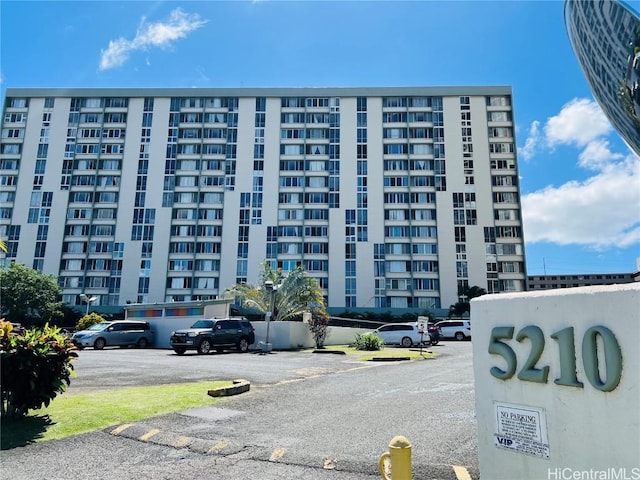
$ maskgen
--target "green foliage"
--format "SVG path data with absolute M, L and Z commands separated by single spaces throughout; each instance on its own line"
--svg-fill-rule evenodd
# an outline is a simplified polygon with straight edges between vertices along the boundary
M 308 276 L 305 270 L 300 266 L 290 272 L 285 272 L 280 269 L 274 270 L 269 262 L 265 261 L 261 265 L 260 281 L 256 285 L 248 284 L 238 284 L 225 290 L 226 298 L 233 297 L 241 301 L 243 306 L 253 308 L 263 312 L 269 311 L 272 300 L 273 304 L 272 320 L 293 320 L 301 317 L 303 312 L 310 311 L 314 314 L 325 314 L 325 307 L 323 294 L 316 279 Z M 274 289 L 272 293 L 264 287 L 267 281 L 272 282 Z
M 64 392 L 69 384 L 73 369 L 71 362 L 77 355 L 70 340 L 61 335 L 59 329 L 46 325 L 42 328 L 33 328 L 20 335 L 14 334 L 11 322 L 2 322 L 0 333 L 0 364 L 1 417 L 23 417 L 29 409 L 38 409 L 49 404 L 58 394 Z
M 470 313 L 470 304 L 469 300 L 487 294 L 486 290 L 477 286 L 468 286 L 460 285 L 458 288 L 458 296 L 467 300 L 465 301 L 460 301 L 450 306 L 448 314 L 448 317 L 457 316 L 462 316 L 467 313 Z
M 458 296 L 462 297 L 463 296 L 469 299 L 475 298 L 487 294 L 486 290 L 480 287 L 476 286 L 459 286 L 458 291 Z
M 384 343 L 381 337 L 375 333 L 371 332 L 361 334 L 357 334 L 354 342 L 353 346 L 356 350 L 375 351 L 382 349 Z
M 76 326 L 77 330 L 84 330 L 95 324 L 105 321 L 106 320 L 101 316 L 95 312 L 92 312 L 87 315 L 84 315 L 78 322 Z
M 329 317 L 325 314 L 314 314 L 309 321 L 309 327 L 315 343 L 317 348 L 322 348 L 326 339 L 328 332 Z
M 21 323 L 27 325 L 43 325 L 47 323 L 55 324 L 59 318 L 62 318 L 62 303 L 59 298 L 62 291 L 53 275 L 44 274 L 18 263 L 13 263 L 8 269 L 0 271 L 0 308 L 2 317 L 9 321 Z

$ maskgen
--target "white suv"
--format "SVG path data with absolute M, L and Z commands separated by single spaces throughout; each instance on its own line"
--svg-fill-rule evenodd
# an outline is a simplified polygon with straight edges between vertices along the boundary
M 464 340 L 471 339 L 471 328 L 470 321 L 466 320 L 444 320 L 435 324 L 440 329 L 442 338 L 447 338 L 459 340 Z
M 422 343 L 426 344 L 430 342 L 430 336 L 426 330 L 421 334 L 417 323 L 394 323 L 384 325 L 375 330 L 374 333 L 381 337 L 385 345 L 400 345 L 404 347 L 410 347 L 415 344 L 419 345 Z

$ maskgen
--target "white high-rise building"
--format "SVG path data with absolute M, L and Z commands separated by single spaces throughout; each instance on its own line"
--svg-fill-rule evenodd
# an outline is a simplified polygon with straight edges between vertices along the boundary
M 462 87 L 167 89 L 7 89 L 3 113 L 0 159 L 0 237 L 9 245 L 5 263 L 18 262 L 58 277 L 66 304 L 81 305 L 80 294 L 96 297 L 94 305 L 200 300 L 219 297 L 232 284 L 258 281 L 259 266 L 265 259 L 286 271 L 301 264 L 324 290 L 329 307 L 446 308 L 459 300 L 459 286 L 478 286 L 490 292 L 525 290 L 526 275 L 511 87 Z

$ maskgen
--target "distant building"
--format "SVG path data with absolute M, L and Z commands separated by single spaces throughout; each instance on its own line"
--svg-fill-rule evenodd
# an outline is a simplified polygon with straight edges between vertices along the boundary
M 637 273 L 615 273 L 556 275 L 538 275 L 528 276 L 528 291 L 576 287 L 600 285 L 608 285 L 628 283 L 632 283 L 635 281 L 640 281 L 639 274 Z
M 480 286 L 490 293 L 520 291 L 526 289 L 526 270 L 511 88 L 507 86 L 479 87 L 286 88 L 224 89 L 206 88 L 158 89 L 31 89 L 7 88 L 3 112 L 0 158 L 0 238 L 7 240 L 6 263 L 19 262 L 58 278 L 65 304 L 81 305 L 81 293 L 95 298 L 93 307 L 162 302 L 196 302 L 217 298 L 232 284 L 258 281 L 259 265 L 265 260 L 287 272 L 300 265 L 320 283 L 329 307 L 361 308 L 435 309 L 457 303 L 460 286 Z

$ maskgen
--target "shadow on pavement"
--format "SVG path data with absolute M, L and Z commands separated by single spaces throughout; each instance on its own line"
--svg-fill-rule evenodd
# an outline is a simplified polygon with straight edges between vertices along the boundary
M 0 450 L 6 450 L 27 445 L 33 443 L 42 436 L 46 432 L 47 428 L 55 424 L 47 415 L 37 415 L 35 416 L 28 416 L 17 419 L 3 419 L 2 424 L 2 428 L 0 432 L 1 442 Z

